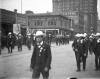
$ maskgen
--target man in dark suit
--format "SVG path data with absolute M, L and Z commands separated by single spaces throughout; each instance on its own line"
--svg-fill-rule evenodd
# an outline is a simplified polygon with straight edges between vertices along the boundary
M 86 59 L 88 56 L 89 44 L 89 39 L 87 34 L 85 32 L 84 35 L 84 41 L 86 50 L 85 48 L 86 55 Z
M 78 37 L 79 39 L 78 35 L 80 34 L 76 34 L 75 37 L 74 42 L 72 44 L 72 48 L 75 53 L 75 56 L 77 62 L 77 54 L 78 52 L 77 47 Z
M 33 34 L 33 39 L 32 37 L 33 45 L 34 46 L 36 42 L 35 34 Z
M 82 34 L 81 33 L 78 40 L 79 40 L 77 43 L 77 51 L 78 49 L 77 56 L 77 70 L 75 71 L 81 71 L 80 64 L 82 62 L 80 62 L 82 58 L 83 66 L 83 71 L 85 71 L 86 67 L 86 58 L 87 52 L 85 43 L 83 37 L 84 39 L 84 35 Z
M 7 41 L 8 53 L 12 53 L 13 45 L 13 39 L 11 31 L 10 33 L 9 31 Z
M 93 49 L 94 37 L 93 36 L 89 36 L 89 52 L 92 56 L 93 50 Z
M 22 51 L 22 49 L 23 39 L 21 34 L 19 34 L 17 42 L 18 46 L 18 52 L 21 51 Z
M 27 34 L 27 42 L 26 40 L 27 47 L 30 51 L 31 49 L 31 34 Z
M 95 67 L 96 67 L 95 71 L 99 70 L 100 68 L 100 33 L 97 33 L 96 36 L 95 45 L 94 43 L 94 47 L 93 51 L 94 49 L 95 59 Z
M 43 78 L 44 79 L 48 79 L 49 75 L 49 71 L 51 68 L 50 64 L 51 66 L 51 62 L 52 58 L 50 45 L 46 44 L 48 43 L 43 42 L 43 37 L 44 35 L 42 31 L 37 31 L 36 34 L 36 45 L 35 43 L 33 54 L 31 60 L 30 70 L 33 71 L 32 78 L 35 79 L 39 79 L 40 75 L 40 72 L 42 74 Z
M 47 37 L 48 43 L 51 47 L 51 44 L 52 38 L 50 33 Z

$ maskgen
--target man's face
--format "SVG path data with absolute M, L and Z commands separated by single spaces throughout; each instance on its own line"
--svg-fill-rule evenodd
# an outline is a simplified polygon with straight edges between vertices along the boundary
M 39 42 L 43 41 L 43 37 L 41 36 L 37 36 L 36 39 L 37 42 Z

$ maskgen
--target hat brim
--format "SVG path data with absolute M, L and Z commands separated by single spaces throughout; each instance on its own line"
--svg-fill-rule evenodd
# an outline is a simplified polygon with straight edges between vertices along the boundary
M 41 36 L 45 36 L 43 35 L 36 35 L 36 37 Z

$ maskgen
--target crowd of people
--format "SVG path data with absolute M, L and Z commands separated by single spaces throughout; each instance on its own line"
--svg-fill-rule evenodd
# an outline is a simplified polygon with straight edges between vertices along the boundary
M 33 45 L 34 46 L 36 42 L 36 37 L 35 39 L 36 35 L 37 34 L 33 34 L 21 35 L 21 33 L 17 34 L 14 34 L 10 32 L 9 31 L 8 35 L 1 35 L 1 49 L 4 50 L 2 49 L 7 48 L 8 49 L 8 53 L 12 53 L 14 48 L 15 48 L 16 45 L 18 49 L 18 52 L 21 52 L 22 51 L 22 47 L 23 45 L 27 46 L 28 50 L 31 50 L 31 45 Z M 57 47 L 58 46 L 66 44 L 69 44 L 69 36 L 68 35 L 64 35 L 56 34 L 58 35 L 46 34 L 48 35 L 44 35 L 43 41 L 47 42 L 47 45 L 48 43 L 51 47 L 51 43 L 56 43 Z
M 40 77 L 40 73 L 42 73 L 43 78 L 46 79 L 44 78 L 48 79 L 49 75 L 49 71 L 51 68 L 52 55 L 51 52 L 51 47 L 50 47 L 52 42 L 55 42 L 57 46 L 66 44 L 70 44 L 69 43 L 70 38 L 69 35 L 62 35 L 56 34 L 58 35 L 54 36 L 50 34 L 49 34 L 45 36 L 43 32 L 41 31 L 37 31 L 36 34 L 28 34 L 25 36 L 21 35 L 20 33 L 17 35 L 15 35 L 10 32 L 9 32 L 7 36 L 1 36 L 1 47 L 3 50 L 6 46 L 8 49 L 8 53 L 12 53 L 14 51 L 12 51 L 15 47 L 16 45 L 18 49 L 18 52 L 21 52 L 22 51 L 22 47 L 23 45 L 27 46 L 28 50 L 31 50 L 31 45 L 35 46 L 33 51 L 31 60 L 30 69 L 33 73 L 32 74 L 32 78 L 34 79 L 35 77 L 35 79 Z M 84 72 L 86 69 L 86 63 L 88 56 L 89 53 L 95 55 L 95 71 L 96 71 L 100 70 L 100 33 L 93 34 L 89 35 L 85 33 L 83 34 L 76 34 L 74 40 L 72 44 L 72 48 L 75 53 L 77 69 L 76 71 L 78 72 L 81 71 L 81 65 L 79 64 L 83 63 L 83 67 L 82 68 Z
M 67 44 L 69 44 L 69 35 L 59 35 L 59 33 L 56 37 L 56 44 L 57 46 Z
M 79 71 L 77 72 L 81 71 L 81 68 L 80 63 L 83 63 L 83 68 L 82 68 L 84 72 L 86 69 L 86 60 L 88 57 L 88 53 L 96 55 L 95 56 L 95 71 L 100 70 L 100 33 L 99 33 L 88 35 L 85 33 L 83 34 L 76 34 L 75 37 L 74 42 L 72 44 L 73 52 L 74 50 L 77 64 L 77 70 L 75 71 Z
M 27 46 L 30 51 L 31 47 L 32 46 L 30 46 L 32 42 L 31 40 L 32 40 L 30 35 L 24 36 L 23 37 L 20 33 L 17 35 L 10 32 L 9 31 L 8 35 L 4 36 L 6 35 L 2 36 L 1 34 L 1 45 L 2 51 L 4 48 L 8 48 L 8 53 L 12 53 L 14 51 L 12 51 L 15 47 L 16 45 L 18 49 L 18 52 L 22 51 L 22 45 L 23 45 Z

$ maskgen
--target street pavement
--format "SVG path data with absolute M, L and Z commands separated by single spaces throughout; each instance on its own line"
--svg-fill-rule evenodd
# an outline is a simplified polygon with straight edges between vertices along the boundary
M 89 54 L 87 59 L 86 70 L 87 71 L 83 71 L 81 67 L 81 72 L 76 72 L 77 67 L 76 66 L 76 62 L 75 55 L 73 51 L 71 46 L 72 42 L 72 40 L 69 44 L 58 46 L 55 45 L 57 44 L 52 44 L 51 46 L 52 56 L 52 60 L 50 74 L 49 78 L 52 79 L 66 79 L 70 77 L 75 77 L 79 79 L 100 79 L 100 69 L 99 71 L 95 71 L 94 54 L 92 55 Z M 30 51 L 26 48 L 28 47 L 23 46 L 23 50 L 22 52 L 18 52 L 17 47 L 14 48 L 16 49 L 14 49 L 12 54 L 8 54 L 8 52 L 6 48 L 3 51 L 2 49 L 2 53 L 0 57 L 0 73 L 1 71 L 0 75 L 0 79 L 2 76 L 2 79 L 31 79 L 32 73 L 30 70 L 30 62 L 33 50 L 34 47 L 32 45 L 32 49 Z M 42 76 L 40 76 L 40 79 L 42 79 Z M 82 66 L 82 64 L 80 65 Z

